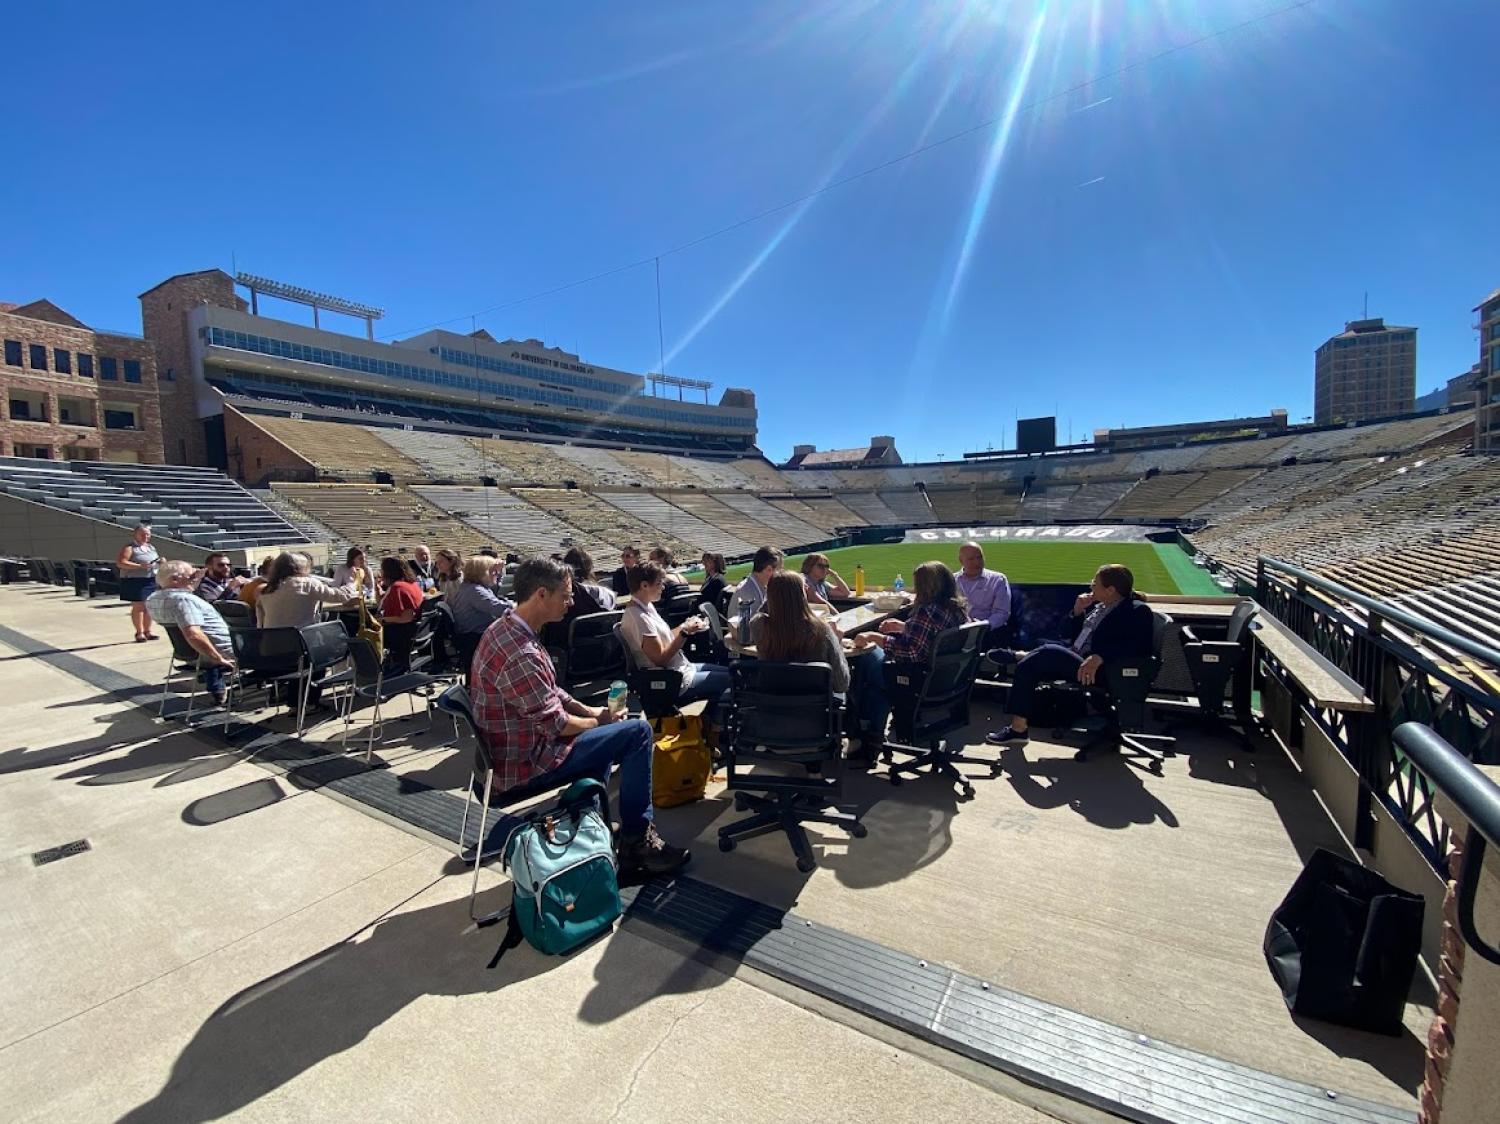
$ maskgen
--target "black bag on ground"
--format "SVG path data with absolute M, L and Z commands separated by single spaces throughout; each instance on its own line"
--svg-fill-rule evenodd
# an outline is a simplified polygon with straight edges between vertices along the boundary
M 1070 727 L 1089 716 L 1085 693 L 1073 687 L 1056 685 L 1049 682 L 1041 682 L 1035 688 L 1032 696 L 1031 713 L 1027 716 L 1029 724 L 1041 728 L 1060 729 Z
M 1374 872 L 1328 850 L 1317 849 L 1268 924 L 1263 944 L 1266 960 L 1292 1013 L 1390 1035 L 1402 1033 L 1402 1015 L 1421 945 L 1425 900 L 1419 895 L 1401 890 Z

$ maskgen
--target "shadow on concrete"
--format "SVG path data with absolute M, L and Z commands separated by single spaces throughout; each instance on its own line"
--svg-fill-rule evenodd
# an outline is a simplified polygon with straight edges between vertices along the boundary
M 0 656 L 0 663 L 33 658 L 44 655 L 73 654 L 117 647 L 133 645 L 132 639 L 110 643 L 103 643 L 67 648 L 49 648 L 4 656 Z M 76 702 L 56 705 L 80 705 Z
M 209 1016 L 177 1059 L 163 1089 L 121 1118 L 133 1124 L 162 1121 L 189 1122 L 216 1120 L 248 1106 L 329 1058 L 355 1047 L 404 1007 L 425 996 L 461 996 L 497 991 L 563 963 L 524 946 L 511 950 L 495 970 L 485 969 L 501 930 L 486 929 L 476 941 L 464 899 L 390 916 L 236 994 Z M 497 1024 L 492 1045 L 501 1050 L 509 1030 Z M 400 1073 L 371 1074 L 371 1080 L 400 1082 Z M 476 1057 L 487 1056 L 488 1045 L 475 1042 Z M 634 992 L 633 980 L 617 980 L 612 983 Z M 524 1022 L 510 1029 L 521 1034 Z
M 1011 747 L 1000 755 L 1004 775 L 1019 796 L 1030 806 L 1041 809 L 1068 807 L 1098 827 L 1117 830 L 1160 822 L 1173 829 L 1180 825 L 1170 808 L 1147 789 L 1140 773 L 1119 754 L 1108 754 L 1079 763 L 1070 757 L 1040 757 L 1034 762 L 1027 757 L 1026 747 Z
M 1424 1077 L 1426 1058 L 1426 1045 L 1408 1028 L 1404 1027 L 1400 1036 L 1381 1035 L 1291 1014 L 1292 1022 L 1310 1037 L 1341 1057 L 1361 1060 L 1414 1096 L 1418 1093 Z M 1420 1001 L 1414 993 L 1412 1001 Z

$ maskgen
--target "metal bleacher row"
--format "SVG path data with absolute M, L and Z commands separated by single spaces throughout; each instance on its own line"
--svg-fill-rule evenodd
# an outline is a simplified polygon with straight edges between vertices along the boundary
M 169 537 L 209 549 L 232 549 L 274 544 L 298 544 L 310 539 L 227 475 L 208 469 L 107 462 L 53 461 L 0 457 L 0 493 L 126 528 L 145 522 Z

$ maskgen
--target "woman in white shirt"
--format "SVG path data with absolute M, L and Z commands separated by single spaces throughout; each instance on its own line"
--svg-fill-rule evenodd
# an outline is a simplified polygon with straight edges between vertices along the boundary
M 375 600 L 375 585 L 373 572 L 370 567 L 364 550 L 358 547 L 350 547 L 346 555 L 346 563 L 335 567 L 333 574 L 333 585 L 338 586 L 354 586 L 362 592 L 366 600 Z
M 668 625 L 654 607 L 664 592 L 666 573 L 658 563 L 649 562 L 629 570 L 627 579 L 632 594 L 621 624 L 621 633 L 641 664 L 678 671 L 682 676 L 682 686 L 676 701 L 678 705 L 704 699 L 709 700 L 704 715 L 706 722 L 714 726 L 722 707 L 727 707 L 731 680 L 728 668 L 711 664 L 695 664 L 684 656 L 681 649 L 689 637 L 707 628 L 707 622 L 702 616 L 693 616 L 675 628 Z

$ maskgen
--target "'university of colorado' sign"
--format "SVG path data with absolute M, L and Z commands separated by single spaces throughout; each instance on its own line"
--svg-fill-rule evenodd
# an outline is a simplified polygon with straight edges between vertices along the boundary
M 906 531 L 904 542 L 911 543 L 989 541 L 1067 540 L 1130 542 L 1148 542 L 1148 534 L 1162 531 L 1160 527 L 1138 526 L 1080 525 L 1076 526 L 1014 526 L 945 528 Z

